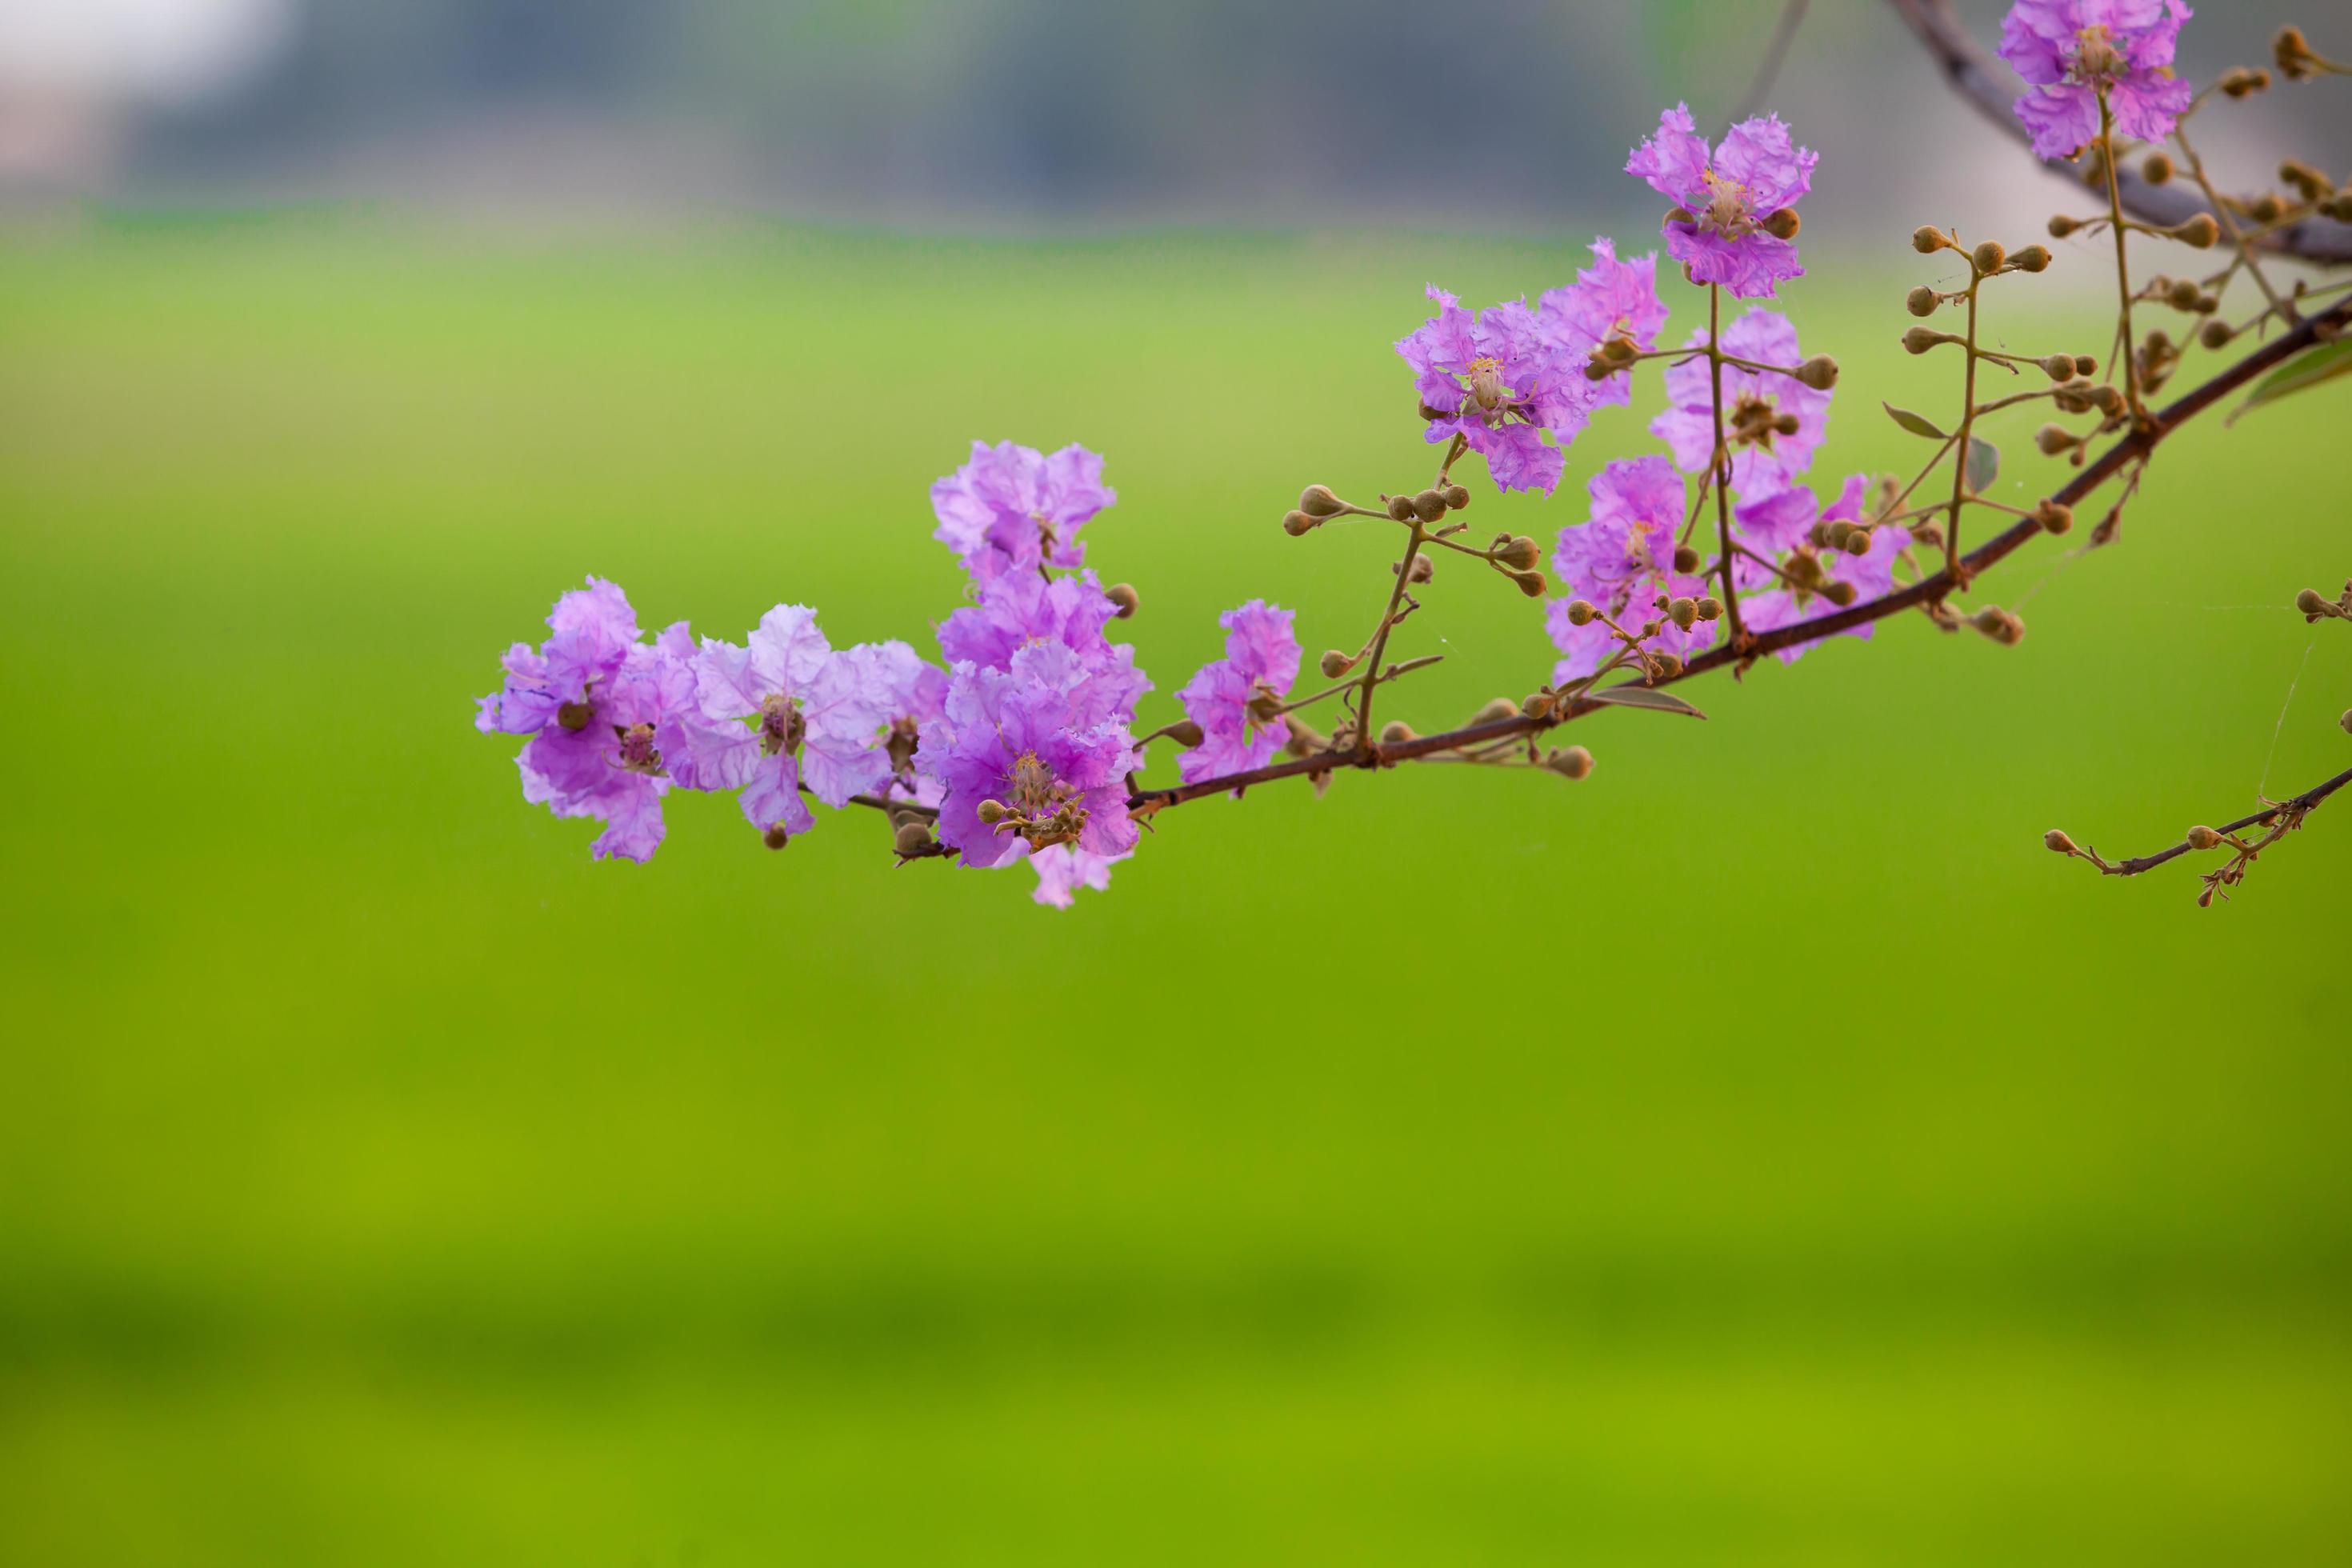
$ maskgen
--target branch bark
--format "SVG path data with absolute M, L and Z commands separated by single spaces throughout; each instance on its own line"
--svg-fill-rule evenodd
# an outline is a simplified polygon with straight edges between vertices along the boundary
M 1948 85 L 1984 117 L 2021 146 L 2030 148 L 2030 138 L 2013 111 L 2017 88 L 2004 63 L 1979 44 L 1966 31 L 1947 0 L 1888 0 L 1893 9 L 1907 23 L 1939 67 Z M 2352 264 L 2352 225 L 2315 216 L 2261 237 L 2258 247 L 2326 266 Z M 2158 226 L 2173 226 L 2210 209 L 2196 191 L 2182 184 L 2150 185 L 2130 169 L 2116 169 L 2122 206 L 2140 220 Z M 2079 184 L 2063 164 L 2043 160 L 2043 167 Z
M 1349 767 L 1373 768 L 1543 732 L 1610 706 L 1581 696 L 1539 718 L 1526 715 L 1349 752 L 1328 752 L 1177 786 L 1136 792 L 1129 799 L 1129 809 L 1149 812 L 1280 779 L 1333 772 Z M 2050 498 L 2072 509 L 2129 465 L 2151 453 L 2174 429 L 2277 364 L 2352 326 L 2352 300 L 2346 300 L 2274 339 L 2156 413 L 2153 422 L 2118 439 Z M 1881 619 L 1946 596 L 2044 531 L 2031 519 L 2017 523 L 1961 558 L 1958 581 L 1948 568 L 1890 594 L 1818 618 L 1752 635 L 1742 651 L 1722 645 L 1690 661 L 1681 674 L 1652 684 L 1664 687 Z

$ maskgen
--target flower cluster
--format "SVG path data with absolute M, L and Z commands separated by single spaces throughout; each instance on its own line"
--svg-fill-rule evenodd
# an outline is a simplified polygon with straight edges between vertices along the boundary
M 1048 457 L 1027 447 L 975 444 L 970 462 L 932 488 L 938 533 L 967 571 L 975 603 L 950 613 L 936 630 L 945 668 L 897 639 L 834 649 L 807 605 L 777 605 L 740 643 L 691 637 L 683 621 L 646 640 L 620 588 L 599 578 L 558 600 L 544 645 L 509 649 L 501 689 L 479 700 L 478 730 L 527 737 L 520 759 L 526 799 L 562 816 L 591 816 L 606 823 L 591 853 L 647 860 L 663 839 L 662 799 L 670 789 L 735 794 L 743 815 L 773 849 L 815 826 L 810 803 L 871 805 L 898 816 L 902 855 L 953 854 L 973 868 L 1034 860 L 1041 901 L 1067 905 L 1076 888 L 1106 886 L 1109 863 L 1131 851 L 1139 833 L 1126 808 L 1127 776 L 1138 761 L 1128 726 L 1150 681 L 1105 631 L 1122 605 L 1084 566 L 1077 530 L 1112 500 L 1097 455 L 1073 446 Z

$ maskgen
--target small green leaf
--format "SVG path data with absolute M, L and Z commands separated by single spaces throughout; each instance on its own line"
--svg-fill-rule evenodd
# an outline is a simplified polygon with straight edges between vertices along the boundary
M 1602 689 L 1589 690 L 1582 694 L 1584 700 L 1595 702 L 1683 715 L 1704 719 L 1704 713 L 1671 692 L 1637 684 L 1626 683 Z
M 1890 416 L 1905 430 L 1927 438 L 1940 440 L 1948 439 L 1947 433 L 1925 417 L 1909 410 L 1896 407 L 1889 404 L 1883 404 Z
M 2000 452 L 1994 445 L 1972 435 L 1969 439 L 1965 478 L 1968 489 L 1973 494 L 1981 495 L 1996 479 L 2000 466 Z
M 2229 416 L 2228 424 L 2254 408 L 2342 375 L 2352 374 L 2352 335 L 2301 356 L 2278 368 L 2258 384 L 2243 404 Z

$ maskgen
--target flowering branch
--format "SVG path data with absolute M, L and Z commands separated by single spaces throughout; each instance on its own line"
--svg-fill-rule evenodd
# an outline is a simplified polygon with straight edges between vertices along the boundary
M 2158 852 L 2116 862 L 2106 861 L 2092 849 L 2078 846 L 2063 830 L 2052 829 L 2044 837 L 2045 846 L 2055 852 L 2090 862 L 2104 875 L 2128 877 L 2142 874 L 2187 854 L 2227 847 L 2231 853 L 2222 866 L 2200 876 L 2204 885 L 2197 901 L 2200 907 L 2210 907 L 2216 897 L 2227 898 L 2226 889 L 2242 883 L 2250 865 L 2262 851 L 2301 826 L 2309 814 L 2331 795 L 2352 783 L 2351 768 L 2303 793 L 2216 828 L 2206 826 L 2191 826 L 2182 841 Z M 2266 827 L 2261 838 L 2250 840 L 2242 836 L 2247 829 Z
M 971 601 L 934 626 L 944 668 L 898 640 L 834 649 L 807 605 L 775 605 L 740 646 L 671 625 L 648 639 L 619 587 L 597 578 L 557 601 L 545 644 L 509 648 L 501 689 L 480 700 L 478 729 L 525 738 L 518 761 L 526 800 L 605 824 L 591 853 L 645 860 L 661 843 L 667 792 L 730 793 L 771 850 L 814 826 L 808 802 L 881 812 L 898 861 L 943 858 L 974 869 L 1027 862 L 1042 901 L 1066 905 L 1078 887 L 1103 889 L 1160 810 L 1282 780 L 1424 762 L 1590 774 L 1589 751 L 1539 747 L 1542 734 L 1608 706 L 1705 718 L 1670 688 L 1696 675 L 1804 651 L 1915 606 L 1948 632 L 1963 624 L 1950 599 L 2035 534 L 2070 530 L 2074 506 L 2116 478 L 2122 494 L 2090 540 L 2107 542 L 2160 441 L 2231 391 L 2270 371 L 2251 407 L 2352 369 L 2336 353 L 2286 364 L 2352 326 L 2352 299 L 2305 317 L 2276 293 L 2251 248 L 2318 208 L 2352 201 L 2307 163 L 2282 165 L 2298 200 L 2218 201 L 2235 258 L 2212 279 L 2131 282 L 2125 214 L 2118 136 L 2161 142 L 2198 103 L 2169 67 L 2186 8 L 2179 0 L 2015 0 L 2000 49 L 2030 83 L 2014 110 L 2043 155 L 2087 156 L 2109 199 L 2102 216 L 2051 220 L 2053 237 L 2104 223 L 2114 234 L 2119 310 L 2106 382 L 2084 354 L 2028 357 L 1980 342 L 1980 289 L 1993 277 L 2046 270 L 2052 253 L 1920 227 L 1914 248 L 1968 258 L 1964 289 L 1914 288 L 1906 306 L 1916 318 L 1964 302 L 1964 331 L 1913 325 L 1901 340 L 1912 354 L 1960 348 L 1962 407 L 1953 431 L 1889 405 L 1896 423 L 1937 446 L 1911 481 L 1854 474 L 1827 505 L 1807 483 L 1840 374 L 1834 359 L 1803 355 L 1790 318 L 1759 304 L 1799 275 L 1798 212 L 1818 161 L 1775 115 L 1744 120 L 1710 145 L 1685 105 L 1667 110 L 1624 166 L 1672 204 L 1659 226 L 1667 255 L 1706 301 L 1704 324 L 1666 348 L 1656 254 L 1622 259 L 1604 238 L 1571 284 L 1474 311 L 1433 286 L 1434 315 L 1395 345 L 1412 373 L 1425 442 L 1445 447 L 1430 487 L 1362 506 L 1310 484 L 1282 525 L 1302 540 L 1333 519 L 1388 519 L 1406 530 L 1380 616 L 1357 649 L 1321 655 L 1322 688 L 1294 696 L 1302 660 L 1293 611 L 1254 599 L 1221 616 L 1225 648 L 1175 693 L 1184 716 L 1137 736 L 1139 703 L 1153 684 L 1108 627 L 1137 615 L 1139 594 L 1088 571 L 1080 531 L 1114 501 L 1097 453 L 974 443 L 969 462 L 931 487 L 936 531 L 964 568 Z M 1439 658 L 1390 656 L 1442 553 L 1473 559 L 1540 602 L 1559 660 L 1525 700 L 1496 699 L 1461 727 L 1431 736 L 1375 714 L 1382 689 Z M 1647 427 L 1665 448 L 1612 458 L 1589 482 L 1590 513 L 1561 529 L 1548 575 L 1535 538 L 1505 532 L 1471 543 L 1456 463 L 1475 453 L 1497 488 L 1552 495 L 1565 475 L 1564 448 L 1659 362 L 1667 405 Z M 2283 331 L 2158 414 L 2146 406 L 2183 357 L 2160 331 L 2136 342 L 2136 300 L 2211 315 L 2239 270 L 2259 283 Z M 2035 445 L 2080 471 L 2031 510 L 1986 499 L 2000 454 L 1977 433 L 1980 416 L 2040 397 L 2062 414 L 2099 416 L 2087 435 L 2044 425 Z M 2208 879 L 2208 902 L 2336 784 L 2224 830 L 2198 829 L 2192 847 L 2231 846 L 2236 858 Z M 2045 374 L 2052 386 L 1979 402 L 1979 367 Z M 2280 69 L 2297 78 L 2336 69 L 2292 35 L 2281 35 Z M 1985 605 L 1966 622 L 2008 647 L 2025 635 L 2015 614 Z M 2018 520 L 1963 554 L 1962 521 L 1969 506 Z M 1177 784 L 1146 788 L 1141 772 L 1154 742 L 1174 742 Z M 2223 227 L 2201 211 L 2162 233 L 2204 249 Z M 2341 599 L 2297 604 L 2313 618 L 2352 618 L 2352 584 Z M 1326 701 L 1340 710 L 1328 739 L 1305 716 Z M 1912 501 L 1948 458 L 1948 495 Z M 2201 190 L 2213 187 L 2185 140 L 2181 149 Z M 1696 540 L 1710 503 L 1717 522 L 1707 551 Z M 1727 321 L 1725 295 L 1749 306 Z
M 2018 141 L 2030 143 L 2031 137 L 2011 111 L 2014 92 L 1990 54 L 1973 39 L 1945 0 L 1888 0 L 1894 10 L 1908 24 L 1942 70 L 1948 83 L 1987 120 Z M 2261 234 L 2255 241 L 2264 248 L 2310 262 L 2330 266 L 2352 263 L 2352 224 L 2339 218 L 2310 216 Z M 2116 171 L 2120 207 L 2154 226 L 2173 227 L 2210 210 L 2196 194 L 2175 186 L 2154 184 L 2128 169 Z

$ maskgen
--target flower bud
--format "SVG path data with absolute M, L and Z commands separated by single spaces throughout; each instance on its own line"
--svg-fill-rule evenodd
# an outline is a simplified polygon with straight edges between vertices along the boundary
M 1825 543 L 1832 550 L 1843 550 L 1855 529 L 1850 521 L 1837 520 L 1827 524 Z
M 1548 589 L 1548 580 L 1542 572 L 1529 570 L 1512 572 L 1509 575 L 1524 595 L 1531 598 L 1542 597 Z
M 2078 853 L 2077 848 L 2071 837 L 2062 830 L 2053 828 L 2045 833 L 2043 841 L 2046 847 L 2052 851 L 2070 856 Z
M 1441 492 L 1448 508 L 1457 510 L 1465 509 L 1470 504 L 1471 495 L 1465 488 L 1458 484 L 1448 484 Z
M 781 850 L 786 847 L 790 835 L 781 821 L 766 828 L 762 834 L 762 843 L 769 850 Z
M 2055 215 L 2047 221 L 2047 232 L 2052 237 L 2063 238 L 2070 235 L 2082 226 L 2081 220 L 2063 215 Z
M 899 856 L 915 856 L 925 852 L 931 847 L 932 836 L 929 828 L 920 822 L 909 822 L 898 828 L 894 837 L 894 848 Z
M 2304 79 L 2305 76 L 2317 74 L 2317 59 L 2299 28 L 2291 25 L 2281 28 L 2273 40 L 2274 63 L 2289 79 Z
M 1866 555 L 1872 548 L 1872 533 L 1870 530 L 1855 527 L 1848 533 L 1843 547 L 1847 554 L 1857 557 Z
M 1670 226 L 1677 224 L 1691 224 L 1696 222 L 1696 216 L 1686 208 L 1677 205 L 1667 213 L 1662 220 L 1662 226 Z
M 1549 751 L 1545 755 L 1542 765 L 1547 769 L 1573 781 L 1580 781 L 1589 776 L 1593 767 L 1593 760 L 1589 750 L 1580 745 L 1574 745 L 1565 748 Z
M 1649 656 L 1654 670 L 1655 679 L 1669 679 L 1678 677 L 1685 670 L 1684 661 L 1677 656 L 1671 653 L 1653 651 Z
M 1495 555 L 1495 559 L 1507 567 L 1522 571 L 1533 567 L 1540 558 L 1540 549 L 1536 541 L 1529 536 L 1518 535 L 1510 539 Z
M 1436 522 L 1444 518 L 1448 509 L 1444 496 L 1437 489 L 1430 489 L 1418 493 L 1412 500 L 1410 505 L 1414 515 L 1423 522 Z
M 1720 602 L 1711 595 L 1703 595 L 1696 601 L 1696 609 L 1698 618 L 1703 621 L 1714 621 L 1721 616 L 1722 608 Z
M 1824 597 L 1832 604 L 1842 608 L 1852 605 L 1857 597 L 1857 591 L 1853 584 L 1842 580 L 1832 580 L 1823 585 L 1822 592 Z
M 1484 725 L 1518 717 L 1521 711 L 1520 705 L 1507 698 L 1497 697 L 1486 704 L 1472 717 L 1470 723 L 1474 726 Z
M 2202 297 L 2202 290 L 2193 279 L 2181 279 L 2173 281 L 2166 292 L 2166 302 L 2174 309 L 2185 311 L 2193 310 Z
M 2039 501 L 2033 519 L 2048 532 L 2055 535 L 2066 533 L 2074 524 L 2074 515 L 2071 508 L 2052 499 L 2046 498 Z
M 2159 151 L 2150 153 L 2142 163 L 2140 172 L 2143 179 L 2151 185 L 2161 185 L 2169 182 L 2174 173 L 2174 165 L 2168 155 Z
M 1391 721 L 1380 732 L 1380 741 L 1383 743 L 1401 743 L 1416 738 L 1416 732 L 1403 721 Z
M 593 718 L 593 707 L 590 702 L 568 701 L 560 705 L 557 710 L 557 720 L 560 726 L 566 731 L 577 733 L 585 729 Z
M 1667 608 L 1667 616 L 1678 628 L 1688 630 L 1696 621 L 1696 605 L 1692 598 L 1685 596 L 1677 596 L 1670 600 Z
M 2341 612 L 2314 589 L 2306 588 L 2297 592 L 2294 607 L 2314 622 L 2324 616 L 2340 616 Z
M 1297 509 L 1313 518 L 1321 519 L 1339 514 L 1346 510 L 1345 504 L 1326 486 L 1318 484 L 1309 486 L 1302 492 Z
M 2021 249 L 2011 257 L 2011 263 L 2016 269 L 2029 273 L 2039 273 L 2047 269 L 2052 260 L 2052 253 L 2043 246 L 2035 243 Z
M 1407 582 L 1411 584 L 1423 584 L 1433 580 L 1433 562 L 1429 555 L 1420 555 L 1413 558 Z M 1391 563 L 1391 575 L 1397 573 L 1402 563 Z
M 2074 358 L 2074 367 L 2077 376 L 2089 377 L 2096 374 L 2098 363 L 2095 356 L 2077 354 Z
M 1302 510 L 1293 510 L 1286 514 L 1283 520 L 1283 529 L 1290 537 L 1299 537 L 1319 526 L 1319 521 Z
M 2038 362 L 2039 366 L 2053 382 L 2063 382 L 2073 379 L 2074 372 L 2073 356 L 2066 354 L 2052 354 Z
M 2035 442 L 2037 447 L 2043 455 L 2053 456 L 2059 455 L 2077 446 L 2078 438 L 2063 427 L 2054 424 L 2045 424 L 2036 432 Z
M 1793 209 L 1784 207 L 1775 211 L 1763 220 L 1762 226 L 1766 232 L 1781 240 L 1793 240 L 1801 229 L 1801 217 Z
M 1519 705 L 1521 711 L 1530 718 L 1540 719 L 1547 717 L 1552 710 L 1555 705 L 1554 694 L 1548 690 L 1538 690 L 1528 695 Z
M 2220 237 L 2219 222 L 2209 213 L 2200 213 L 2166 232 L 2194 248 L 2202 249 L 2210 247 Z
M 2352 709 L 2348 709 L 2339 717 L 2339 726 L 2348 734 L 2352 734 Z
M 1824 354 L 1807 359 L 1797 369 L 1796 379 L 1802 384 L 1816 391 L 1827 391 L 1835 385 L 1839 375 L 1839 366 L 1833 358 Z
M 1999 241 L 1988 239 L 1979 243 L 1975 248 L 1970 258 L 1976 272 L 1987 276 L 1999 272 L 2008 259 L 2005 248 Z
M 1794 411 L 1780 413 L 1773 419 L 1771 428 L 1776 434 L 1783 436 L 1794 436 L 1802 428 L 1801 420 Z
M 1163 733 L 1181 748 L 1189 749 L 1200 746 L 1205 739 L 1204 730 L 1198 722 L 1188 719 L 1168 725 Z
M 1674 557 L 1674 570 L 1679 574 L 1687 574 L 1696 572 L 1701 563 L 1701 553 L 1693 546 L 1685 543 L 1677 545 Z
M 1412 522 L 1417 520 L 1412 498 L 1402 496 L 1393 496 L 1387 499 L 1386 510 L 1392 520 L 1401 522 Z
M 1970 618 L 1970 623 L 1980 634 L 2006 647 L 2013 647 L 2021 641 L 2025 634 L 2025 626 L 2020 617 L 1997 606 L 1987 606 Z
M 1923 255 L 1931 255 L 1944 247 L 1948 242 L 1943 232 L 1932 226 L 1923 226 L 1916 229 L 1910 239 L 1915 250 Z
M 1938 291 L 1927 285 L 1920 285 L 1910 289 L 1906 298 L 1906 309 L 1916 317 L 1927 317 L 1933 314 L 1941 303 L 1942 298 Z
M 1356 658 L 1335 648 L 1328 650 L 1320 657 L 1319 668 L 1325 679 L 1337 679 L 1345 676 L 1356 662 Z
M 1905 332 L 1901 341 L 1905 351 L 1915 355 L 1922 354 L 1941 344 L 1948 342 L 1958 342 L 1963 340 L 1952 334 L 1939 331 L 1922 326 L 1915 326 Z
M 2217 319 L 2205 323 L 2199 334 L 2199 342 L 2209 350 L 2219 350 L 2224 348 L 2231 342 L 2234 335 L 2232 329 L 2226 323 Z
M 994 826 L 1003 821 L 1011 813 L 1003 803 L 992 798 L 982 799 L 976 808 L 976 815 L 980 822 L 987 826 Z
M 1639 354 L 1638 347 L 1628 338 L 1621 334 L 1612 336 L 1600 345 L 1598 352 L 1602 358 L 1616 365 L 1624 365 L 1634 362 Z
M 1567 616 L 1572 626 L 1582 626 L 1592 623 L 1598 613 L 1595 606 L 1586 600 L 1580 598 L 1570 601 L 1567 610 Z
M 2199 825 L 2189 828 L 2185 837 L 2189 847 L 2196 850 L 2210 850 L 2223 843 L 2222 836 L 2210 826 Z
M 1136 589 L 1130 584 L 1119 583 L 1105 590 L 1106 596 L 1116 605 L 1115 617 L 1121 619 L 1131 618 L 1139 606 L 1139 597 Z
M 1933 519 L 1922 521 L 1910 526 L 1914 542 L 1923 549 L 1930 551 L 1943 549 L 1945 539 L 1942 524 Z

